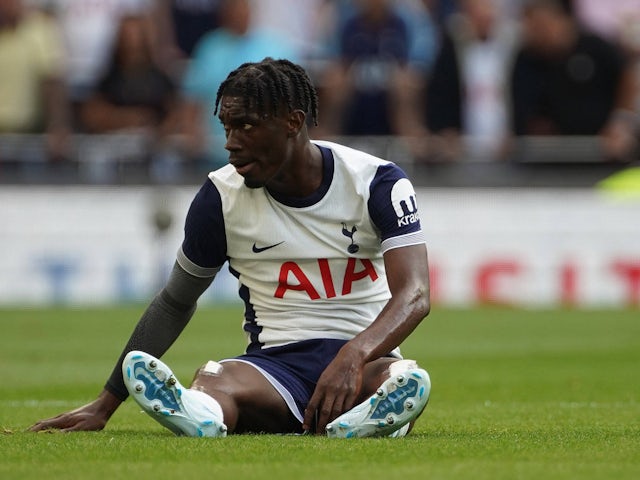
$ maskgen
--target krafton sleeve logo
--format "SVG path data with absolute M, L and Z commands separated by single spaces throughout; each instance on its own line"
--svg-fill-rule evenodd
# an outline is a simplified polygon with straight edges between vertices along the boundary
M 396 182 L 391 191 L 391 198 L 392 204 L 398 219 L 398 225 L 399 227 L 408 225 L 419 221 L 419 216 L 417 210 L 417 201 L 415 192 L 409 180 L 404 178 Z

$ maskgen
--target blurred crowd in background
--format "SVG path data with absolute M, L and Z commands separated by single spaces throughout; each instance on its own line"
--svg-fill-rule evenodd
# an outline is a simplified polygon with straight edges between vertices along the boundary
M 225 164 L 224 133 L 212 112 L 217 88 L 228 73 L 242 63 L 267 57 L 286 58 L 305 66 L 317 87 L 320 99 L 319 125 L 311 127 L 312 137 L 326 139 L 358 136 L 400 139 L 415 162 L 502 161 L 511 157 L 515 139 L 528 137 L 575 139 L 592 138 L 603 161 L 632 161 L 637 158 L 640 126 L 640 0 L 325 0 L 0 0 L 0 142 L 16 134 L 40 134 L 50 162 L 66 161 L 75 135 L 134 133 L 149 139 L 145 152 L 151 164 L 172 165 L 186 162 L 209 169 Z

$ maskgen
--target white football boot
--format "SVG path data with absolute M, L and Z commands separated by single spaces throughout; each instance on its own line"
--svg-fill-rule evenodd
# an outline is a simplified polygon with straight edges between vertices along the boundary
M 431 388 L 430 377 L 424 369 L 412 368 L 399 371 L 392 367 L 391 375 L 369 399 L 349 410 L 328 424 L 326 428 L 327 436 L 339 438 L 366 437 L 377 437 L 381 436 L 402 437 L 408 433 L 411 422 L 421 414 L 428 402 Z
M 131 351 L 126 356 L 122 365 L 124 381 L 129 393 L 148 415 L 179 436 L 202 437 L 225 437 L 227 433 L 227 428 L 223 421 L 223 413 L 219 404 L 212 397 L 201 391 L 184 388 L 178 381 L 169 367 L 158 359 L 144 352 L 138 351 Z

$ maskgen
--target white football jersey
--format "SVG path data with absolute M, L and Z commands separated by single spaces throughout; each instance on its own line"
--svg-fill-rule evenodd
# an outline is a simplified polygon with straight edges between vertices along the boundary
M 324 179 L 320 189 L 308 198 L 289 198 L 271 193 L 265 188 L 249 189 L 231 164 L 213 172 L 192 203 L 185 226 L 185 238 L 178 255 L 179 264 L 189 273 L 199 276 L 213 276 L 227 260 L 230 270 L 239 279 L 239 294 L 245 304 L 245 329 L 250 348 L 272 347 L 309 339 L 325 338 L 350 339 L 373 322 L 390 297 L 382 255 L 388 249 L 424 243 L 424 237 L 420 226 L 414 189 L 402 170 L 394 164 L 353 149 L 328 142 L 314 142 L 321 148 L 324 162 Z

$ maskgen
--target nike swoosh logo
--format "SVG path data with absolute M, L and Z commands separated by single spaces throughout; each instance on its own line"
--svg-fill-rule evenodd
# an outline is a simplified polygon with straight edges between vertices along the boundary
M 281 241 L 281 242 L 263 247 L 257 247 L 255 242 L 252 247 L 252 251 L 255 253 L 260 253 L 264 251 L 268 250 L 277 246 L 285 242 L 283 241 Z

